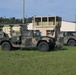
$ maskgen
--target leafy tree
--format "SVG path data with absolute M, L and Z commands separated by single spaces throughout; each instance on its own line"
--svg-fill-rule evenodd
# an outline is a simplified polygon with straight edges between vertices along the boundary
M 20 23 L 21 24 L 22 23 L 22 19 L 17 19 L 14 17 L 8 18 L 0 17 L 0 24 L 19 24 Z M 25 20 L 25 23 L 31 23 L 32 21 L 32 17 L 27 18 L 23 19 Z

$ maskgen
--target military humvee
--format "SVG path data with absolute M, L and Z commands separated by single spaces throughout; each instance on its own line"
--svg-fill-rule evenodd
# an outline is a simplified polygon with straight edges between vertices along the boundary
M 10 28 L 10 33 L 11 37 L 9 37 L 6 33 L 2 31 L 2 27 L 5 25 L 0 25 L 0 43 L 2 50 L 8 51 L 6 50 L 12 50 L 14 48 L 37 48 L 38 50 L 45 51 L 49 51 L 50 47 L 51 49 L 55 47 L 55 39 L 47 36 L 41 36 L 41 34 L 39 30 L 27 30 L 27 25 L 21 24 L 23 25 L 18 25 L 20 26 L 20 30 L 19 34 L 13 30 L 13 28 L 11 27 L 15 26 L 11 24 L 10 26 L 9 24 Z
M 69 46 L 75 46 L 76 44 L 76 32 L 63 32 L 64 38 L 64 44 L 67 44 Z

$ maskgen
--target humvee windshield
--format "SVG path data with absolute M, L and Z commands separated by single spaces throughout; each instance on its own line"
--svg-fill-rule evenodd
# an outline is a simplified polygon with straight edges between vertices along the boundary
M 24 37 L 28 37 L 33 36 L 37 37 L 41 36 L 40 32 L 41 31 L 37 30 L 32 31 L 34 30 L 24 30 L 26 31 L 22 31 L 22 36 Z
M 41 34 L 39 30 L 34 30 L 34 35 L 37 37 L 41 36 Z
M 67 36 L 74 36 L 73 33 L 69 32 L 67 32 Z
M 27 37 L 33 36 L 32 35 L 32 31 L 26 30 L 24 32 L 23 30 L 22 36 Z
M 73 37 L 74 36 L 72 32 L 66 32 L 65 31 L 64 36 L 72 36 Z

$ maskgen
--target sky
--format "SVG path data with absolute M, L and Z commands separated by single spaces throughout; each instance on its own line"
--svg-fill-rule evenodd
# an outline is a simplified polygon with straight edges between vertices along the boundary
M 36 15 L 37 16 L 50 16 L 48 15 L 53 16 L 58 16 L 62 17 L 63 20 L 70 21 L 75 21 L 76 13 L 76 0 L 25 0 L 25 17 L 31 17 Z M 22 18 L 23 17 L 22 14 L 22 5 L 23 7 L 22 1 L 24 0 L 0 0 L 0 17 L 5 17 L 10 18 L 11 17 Z

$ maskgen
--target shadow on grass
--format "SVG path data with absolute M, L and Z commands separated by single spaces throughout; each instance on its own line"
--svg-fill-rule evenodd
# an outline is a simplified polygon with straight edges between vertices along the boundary
M 40 51 L 36 48 L 13 48 L 12 52 L 13 51 L 19 51 L 17 50 L 26 51 Z M 43 51 L 45 52 L 58 51 L 64 50 L 68 50 L 65 46 L 63 47 L 56 47 L 53 49 L 48 50 L 50 51 Z M 41 52 L 43 52 L 42 50 Z
M 65 46 L 63 47 L 55 47 L 54 51 L 59 51 L 64 50 L 68 50 Z
M 13 48 L 12 51 L 19 51 L 17 50 L 26 51 L 37 51 L 37 49 L 35 48 Z

